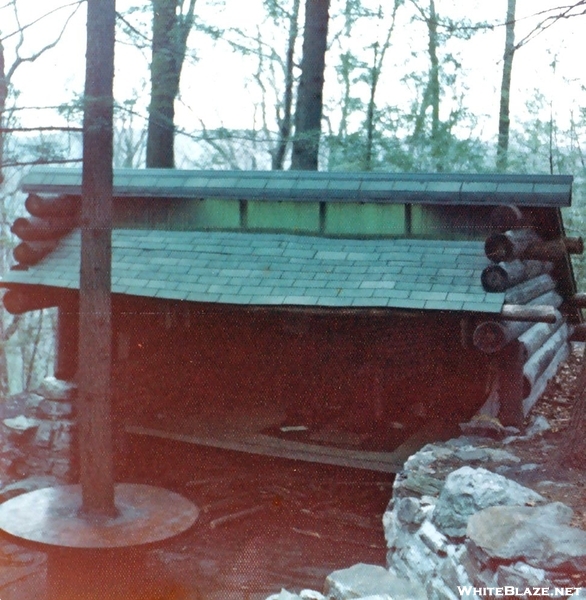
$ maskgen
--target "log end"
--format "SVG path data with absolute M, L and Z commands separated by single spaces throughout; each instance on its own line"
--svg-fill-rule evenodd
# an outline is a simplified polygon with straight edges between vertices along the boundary
M 502 349 L 507 342 L 504 330 L 502 325 L 495 321 L 487 321 L 479 324 L 474 331 L 472 337 L 473 345 L 478 349 L 487 354 L 492 354 Z
M 503 267 L 497 264 L 493 264 L 484 269 L 481 275 L 481 282 L 484 290 L 488 292 L 504 292 L 509 286 L 509 281 L 507 272 Z

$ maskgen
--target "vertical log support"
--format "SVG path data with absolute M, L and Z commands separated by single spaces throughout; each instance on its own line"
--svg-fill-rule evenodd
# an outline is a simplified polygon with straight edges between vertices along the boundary
M 78 360 L 79 324 L 79 314 L 77 306 L 73 303 L 62 303 L 58 308 L 57 331 L 57 336 L 56 345 L 57 347 L 55 369 L 55 377 L 62 380 L 71 381 L 75 379 L 77 371 Z
M 85 98 L 84 115 L 81 232 L 80 300 L 78 394 L 78 409 L 80 452 L 80 475 L 82 491 L 82 513 L 88 516 L 113 517 L 117 512 L 114 502 L 114 489 L 110 398 L 111 360 L 111 247 L 113 168 L 112 163 L 115 0 L 88 0 L 88 14 Z
M 499 392 L 500 402 L 499 419 L 503 425 L 507 426 L 522 427 L 524 417 L 523 410 L 523 385 L 524 381 L 523 374 L 523 369 L 525 357 L 524 349 L 521 343 L 517 341 L 513 341 L 504 348 L 500 354 L 499 377 Z

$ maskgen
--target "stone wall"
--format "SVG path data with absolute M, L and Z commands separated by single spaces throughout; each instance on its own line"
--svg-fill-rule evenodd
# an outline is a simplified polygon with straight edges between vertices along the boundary
M 534 588 L 547 588 L 549 597 L 586 597 L 586 589 L 577 589 L 586 574 L 586 531 L 569 526 L 574 511 L 560 502 L 549 502 L 537 492 L 516 482 L 513 477 L 536 466 L 525 464 L 506 445 L 486 444 L 486 439 L 471 436 L 428 445 L 411 457 L 394 483 L 393 496 L 382 520 L 388 547 L 387 565 L 357 565 L 333 573 L 326 579 L 323 592 L 305 590 L 298 595 L 283 590 L 268 600 L 456 600 L 463 597 L 495 596 L 505 598 L 530 597 Z
M 4 501 L 23 492 L 61 483 L 70 483 L 74 477 L 72 455 L 72 442 L 74 435 L 73 418 L 73 401 L 76 391 L 74 384 L 47 377 L 37 389 L 9 397 L 0 404 L 0 443 L 2 450 L 0 458 L 0 501 Z

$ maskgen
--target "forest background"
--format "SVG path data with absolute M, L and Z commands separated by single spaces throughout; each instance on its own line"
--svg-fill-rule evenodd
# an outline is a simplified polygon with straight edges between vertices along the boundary
M 114 166 L 213 169 L 288 169 L 543 173 L 575 175 L 573 207 L 564 214 L 569 235 L 582 235 L 586 215 L 586 76 L 583 65 L 586 0 L 565 3 L 552 0 L 153 0 L 117 0 Z M 85 2 L 61 0 L 0 0 L 0 277 L 11 266 L 14 241 L 9 225 L 23 210 L 23 199 L 17 184 L 33 163 L 80 165 L 85 57 Z M 0 397 L 33 387 L 52 370 L 55 315 L 50 309 L 13 317 L 0 308 Z M 586 266 L 579 260 L 575 265 L 579 284 L 586 278 Z

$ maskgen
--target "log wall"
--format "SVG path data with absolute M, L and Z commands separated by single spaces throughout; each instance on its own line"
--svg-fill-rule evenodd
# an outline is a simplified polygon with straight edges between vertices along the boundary
M 481 321 L 477 324 L 472 337 L 474 346 L 487 354 L 498 358 L 499 370 L 497 388 L 500 420 L 506 425 L 521 426 L 524 418 L 545 389 L 549 379 L 555 375 L 558 366 L 568 355 L 572 327 L 568 325 L 564 305 L 564 286 L 558 281 L 562 263 L 568 260 L 568 253 L 582 253 L 583 243 L 581 238 L 552 238 L 552 233 L 538 213 L 526 215 L 515 207 L 500 207 L 494 211 L 491 220 L 493 226 L 507 228 L 488 237 L 485 244 L 486 257 L 493 262 L 482 272 L 482 284 L 487 292 L 505 292 L 505 308 L 499 318 Z

